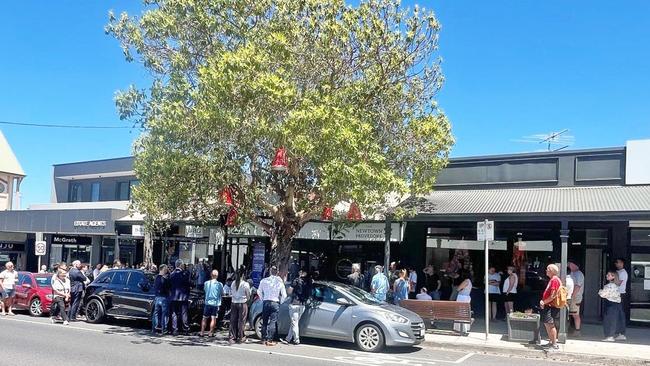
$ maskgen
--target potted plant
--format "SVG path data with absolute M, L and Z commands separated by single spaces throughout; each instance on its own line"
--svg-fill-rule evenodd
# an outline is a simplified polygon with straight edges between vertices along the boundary
M 533 314 L 531 310 L 524 313 L 517 312 L 510 313 L 507 318 L 508 328 L 508 336 L 510 341 L 517 341 L 528 342 L 536 340 L 536 335 L 539 330 L 540 322 L 540 318 L 539 314 Z

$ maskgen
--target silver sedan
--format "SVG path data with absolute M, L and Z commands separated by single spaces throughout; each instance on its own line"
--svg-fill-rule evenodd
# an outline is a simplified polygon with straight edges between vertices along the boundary
M 385 346 L 410 346 L 419 344 L 424 340 L 425 328 L 423 320 L 416 314 L 405 309 L 376 300 L 371 294 L 355 287 L 333 282 L 317 282 L 313 283 L 311 296 L 306 306 L 305 311 L 300 320 L 300 337 L 304 337 L 352 342 L 356 344 L 360 350 L 370 352 L 377 352 Z M 277 328 L 279 335 L 286 335 L 290 329 L 289 308 L 289 299 L 280 306 Z M 249 317 L 250 324 L 254 324 L 254 328 L 258 337 L 261 338 L 262 315 L 262 302 L 258 299 L 251 306 Z

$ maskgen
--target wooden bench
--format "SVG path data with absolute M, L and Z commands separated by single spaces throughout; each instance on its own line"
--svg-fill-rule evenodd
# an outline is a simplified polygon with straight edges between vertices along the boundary
M 455 323 L 468 324 L 472 324 L 472 315 L 470 303 L 451 301 L 421 300 L 401 300 L 400 306 L 417 314 L 425 321 L 425 325 L 430 325 L 440 321 L 451 321 Z

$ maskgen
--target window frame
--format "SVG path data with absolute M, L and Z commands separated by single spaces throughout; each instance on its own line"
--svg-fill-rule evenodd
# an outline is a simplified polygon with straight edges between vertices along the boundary
M 97 181 L 91 183 L 91 188 L 90 201 L 93 202 L 97 202 L 101 200 L 101 182 Z M 96 200 L 95 197 L 95 192 L 96 194 Z M 95 191 L 95 187 L 97 188 Z
M 69 183 L 68 198 L 68 202 L 83 202 L 83 184 L 80 182 L 74 182 L 74 181 Z M 72 194 L 75 193 L 77 194 Z

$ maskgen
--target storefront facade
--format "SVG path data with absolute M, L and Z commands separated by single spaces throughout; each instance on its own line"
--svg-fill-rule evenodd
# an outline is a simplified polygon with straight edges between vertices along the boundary
M 522 311 L 535 306 L 545 285 L 544 269 L 548 263 L 561 263 L 563 259 L 577 263 L 585 275 L 583 315 L 587 321 L 600 321 L 602 314 L 601 300 L 596 293 L 602 286 L 606 271 L 612 268 L 616 258 L 625 258 L 630 279 L 627 292 L 631 294 L 631 302 L 625 305 L 632 321 L 650 324 L 650 276 L 646 276 L 650 242 L 650 178 L 642 172 L 630 171 L 636 159 L 650 149 L 650 140 L 641 145 L 617 148 L 454 159 L 439 177 L 437 190 L 428 196 L 403 203 L 417 207 L 419 215 L 407 221 L 400 261 L 420 269 L 432 264 L 444 277 L 464 269 L 470 272 L 476 286 L 483 287 L 484 260 L 483 243 L 477 241 L 476 226 L 478 221 L 490 220 L 495 222 L 495 241 L 490 244 L 489 265 L 504 273 L 509 265 L 515 266 L 520 279 L 518 300 L 515 307 Z M 647 164 L 635 168 L 650 170 Z

